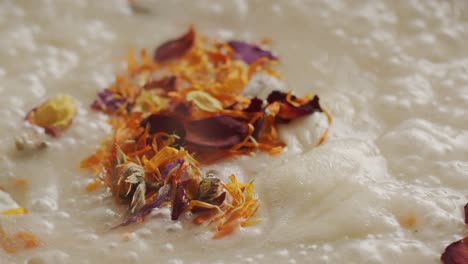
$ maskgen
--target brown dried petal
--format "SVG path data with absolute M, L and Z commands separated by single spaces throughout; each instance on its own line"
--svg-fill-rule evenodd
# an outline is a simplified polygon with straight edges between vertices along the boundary
M 251 99 L 249 106 L 245 109 L 242 111 L 247 112 L 260 112 L 264 109 L 262 107 L 263 105 L 263 100 L 260 99 L 256 97 L 255 97 Z
M 279 91 L 275 91 L 277 90 L 273 91 L 268 95 L 267 100 L 268 104 L 279 101 L 280 102 L 286 102 L 286 99 L 287 93 L 286 93 Z M 293 99 L 295 99 L 294 95 L 292 98 Z
M 186 133 L 182 120 L 178 117 L 174 115 L 170 114 L 159 113 L 157 114 L 152 114 L 142 121 L 141 125 L 146 128 L 148 128 L 148 132 L 151 134 L 162 132 L 170 134 L 175 134 L 182 139 L 184 138 Z
M 147 83 L 142 87 L 147 90 L 148 90 L 160 88 L 166 91 L 173 91 L 177 89 L 177 77 L 172 75 L 155 80 L 152 80 Z
M 220 206 L 225 200 L 226 196 L 226 192 L 224 192 L 219 195 L 219 196 L 215 198 L 210 201 L 206 202 L 213 205 Z M 201 213 L 207 211 L 211 209 L 199 207 L 195 207 L 193 208 L 192 208 L 191 212 L 195 214 Z
M 195 38 L 195 32 L 191 27 L 188 32 L 182 36 L 176 39 L 168 41 L 158 47 L 155 52 L 154 56 L 154 60 L 158 62 L 164 62 L 181 57 L 185 54 L 191 49 L 194 44 Z
M 271 51 L 264 50 L 259 47 L 258 46 L 241 41 L 229 41 L 228 43 L 230 47 L 234 50 L 235 56 L 238 59 L 243 61 L 248 64 L 250 64 L 254 62 L 260 58 L 267 58 L 271 60 L 277 60 L 279 59 L 270 52 Z
M 281 106 L 280 112 L 278 113 L 278 117 L 285 121 L 289 121 L 303 116 L 310 115 L 316 112 L 322 112 L 322 110 L 319 103 L 319 99 L 318 96 L 314 96 L 314 98 L 306 103 L 298 107 L 293 106 L 288 103 L 282 103 Z
M 185 143 L 201 147 L 214 148 L 229 148 L 241 142 L 247 135 L 248 131 L 248 127 L 247 123 L 235 119 L 229 116 L 222 115 L 189 122 L 187 126 L 187 133 L 185 139 Z
M 458 241 L 451 244 L 446 248 L 444 253 L 442 254 L 441 259 L 442 263 L 447 264 L 464 264 L 468 263 L 468 237 L 466 237 L 461 240 Z

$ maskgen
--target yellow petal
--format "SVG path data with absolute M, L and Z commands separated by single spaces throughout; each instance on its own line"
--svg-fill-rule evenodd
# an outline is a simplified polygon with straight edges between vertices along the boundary
M 19 207 L 18 208 L 14 208 L 6 210 L 1 212 L 1 214 L 6 215 L 11 215 L 26 214 L 27 212 L 25 208 Z
M 145 171 L 149 172 L 153 172 L 157 171 L 159 166 L 169 161 L 170 161 L 174 160 L 178 158 L 179 150 L 176 149 L 171 147 L 165 147 L 162 149 L 145 164 Z
M 13 215 L 22 214 L 26 213 L 26 209 L 19 206 L 7 192 L 0 190 L 0 214 L 7 215 Z
M 201 91 L 192 91 L 187 94 L 186 98 L 187 100 L 192 102 L 199 108 L 204 111 L 209 112 L 215 112 L 220 110 L 223 109 L 222 103 L 209 94 L 205 92 Z
M 57 95 L 47 100 L 28 114 L 27 118 L 31 123 L 44 128 L 51 128 L 60 130 L 64 129 L 69 126 L 73 118 L 77 112 L 77 107 L 75 101 L 70 96 L 64 95 Z

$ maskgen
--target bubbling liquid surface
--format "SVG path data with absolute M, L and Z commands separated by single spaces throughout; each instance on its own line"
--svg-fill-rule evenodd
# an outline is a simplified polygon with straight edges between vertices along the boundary
M 139 13 L 132 11 L 124 0 L 90 1 L 61 1 L 55 0 L 21 1 L 5 0 L 0 2 L 0 182 L 29 213 L 19 217 L 0 217 L 0 226 L 6 230 L 31 230 L 43 240 L 42 247 L 13 254 L 0 251 L 0 263 L 272 263 L 439 263 L 439 257 L 445 246 L 466 234 L 461 210 L 468 197 L 468 59 L 468 3 L 464 1 L 241 1 L 138 1 Z M 113 231 L 107 231 L 125 213 L 101 188 L 88 194 L 84 188 L 92 179 L 91 172 L 78 169 L 79 161 L 94 151 L 109 130 L 104 116 L 91 111 L 89 106 L 98 90 L 108 85 L 122 66 L 127 47 L 152 49 L 165 40 L 180 35 L 192 23 L 201 32 L 213 38 L 257 41 L 266 36 L 273 40 L 272 48 L 281 59 L 280 69 L 288 88 L 297 94 L 316 93 L 335 119 L 329 139 L 322 146 L 315 148 L 317 116 L 301 119 L 281 128 L 280 132 L 288 147 L 280 155 L 273 157 L 264 154 L 225 161 L 211 167 L 223 175 L 234 173 L 245 179 L 255 178 L 256 188 L 262 204 L 259 212 L 262 222 L 221 240 L 212 241 L 206 227 L 194 227 L 187 216 L 176 222 L 170 220 L 168 209 L 155 210 L 144 224 Z M 59 93 L 69 94 L 77 100 L 79 111 L 71 127 L 58 139 L 51 140 L 47 150 L 26 156 L 15 154 L 13 138 L 27 129 L 23 119 L 27 111 L 46 98 Z M 11 183 L 16 177 L 29 181 L 27 189 L 15 189 Z M 259 80 L 259 85 L 271 89 L 283 85 L 269 80 Z

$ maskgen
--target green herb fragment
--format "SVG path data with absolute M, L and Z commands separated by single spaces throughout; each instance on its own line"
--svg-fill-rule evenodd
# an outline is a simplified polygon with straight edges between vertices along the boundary
M 15 146 L 18 151 L 25 151 L 42 150 L 48 147 L 48 146 L 47 142 L 43 140 L 36 135 L 22 135 L 24 136 L 20 136 L 16 137 L 14 142 Z

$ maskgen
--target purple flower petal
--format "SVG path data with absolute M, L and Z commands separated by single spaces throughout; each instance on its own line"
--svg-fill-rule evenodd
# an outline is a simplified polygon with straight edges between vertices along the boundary
M 91 105 L 92 109 L 100 111 L 108 111 L 112 112 L 115 111 L 120 108 L 126 103 L 126 99 L 125 98 L 121 98 L 119 95 L 108 89 L 104 89 L 98 93 L 98 97 Z
M 195 38 L 195 31 L 191 28 L 187 33 L 180 37 L 176 39 L 168 41 L 158 47 L 155 52 L 154 56 L 154 60 L 158 62 L 164 62 L 181 57 L 185 54 L 191 49 L 194 44 Z
M 243 61 L 248 64 L 252 63 L 260 58 L 265 57 L 272 60 L 277 60 L 279 59 L 275 56 L 269 51 L 264 50 L 257 46 L 245 42 L 239 41 L 229 41 L 228 43 L 230 47 L 234 50 L 236 58 Z
M 312 114 L 316 112 L 323 112 L 319 103 L 319 97 L 314 95 L 314 98 L 303 104 L 299 106 L 294 106 L 288 102 L 287 102 L 286 98 L 287 94 L 279 91 L 274 91 L 268 96 L 267 100 L 269 104 L 276 102 L 281 102 L 281 109 L 277 116 L 281 121 L 288 122 L 297 118 Z M 296 99 L 295 96 L 291 96 L 292 101 Z
M 144 217 L 151 213 L 151 211 L 155 208 L 160 207 L 163 202 L 167 200 L 168 195 L 171 188 L 171 184 L 167 184 L 160 188 L 157 196 L 154 200 L 149 203 L 146 204 L 131 217 L 126 221 L 113 228 L 114 229 L 120 227 L 128 226 L 129 225 L 136 222 L 143 217 Z
M 442 263 L 447 264 L 467 264 L 468 262 L 468 237 L 466 237 L 461 240 L 458 241 L 451 244 L 446 248 L 444 253 L 442 254 L 441 259 Z
M 177 184 L 175 194 L 174 200 L 172 206 L 171 220 L 177 220 L 188 205 L 188 201 L 185 194 L 185 183 L 189 182 L 188 181 L 184 181 L 186 182 L 179 183 Z
M 171 162 L 167 164 L 160 166 L 159 169 L 161 176 L 164 181 L 169 174 L 169 173 L 177 167 L 183 164 L 184 163 L 184 159 L 178 159 L 176 160 Z
M 241 142 L 246 137 L 248 132 L 247 123 L 235 119 L 229 116 L 222 115 L 204 119 L 191 121 L 187 126 L 187 134 L 185 140 L 186 143 L 201 147 L 213 148 L 217 148 L 221 149 L 225 148 L 229 148 Z

